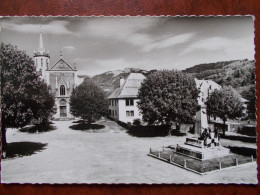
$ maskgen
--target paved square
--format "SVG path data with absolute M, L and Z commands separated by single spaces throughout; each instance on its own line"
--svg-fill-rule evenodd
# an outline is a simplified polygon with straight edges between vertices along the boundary
M 48 132 L 31 134 L 27 133 L 23 133 L 16 129 L 7 129 L 7 142 L 39 142 L 47 145 L 45 149 L 30 156 L 27 156 L 5 159 L 1 161 L 2 170 L 1 175 L 2 182 L 7 183 L 253 183 L 257 183 L 257 165 L 253 165 L 227 170 L 223 172 L 214 173 L 202 176 L 190 172 L 152 158 L 147 155 L 150 147 L 155 148 L 184 143 L 186 136 L 178 137 L 170 136 L 164 137 L 142 138 L 130 136 L 126 131 L 116 123 L 103 118 L 97 123 L 106 125 L 104 129 L 89 131 L 85 131 L 73 130 L 69 128 L 73 121 L 55 121 L 54 124 L 58 129 Z M 241 142 L 221 139 L 222 145 L 241 145 Z M 257 144 L 251 144 L 247 143 L 246 146 L 255 148 Z

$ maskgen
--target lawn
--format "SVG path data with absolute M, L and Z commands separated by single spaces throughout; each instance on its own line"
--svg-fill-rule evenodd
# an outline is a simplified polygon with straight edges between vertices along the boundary
M 1 161 L 2 172 L 1 173 L 1 180 L 5 183 L 150 183 L 252 183 L 257 183 L 257 164 L 210 174 L 203 176 L 198 175 L 180 168 L 147 156 L 150 147 L 159 149 L 163 146 L 182 144 L 185 140 L 185 136 L 145 137 L 137 137 L 127 133 L 127 130 L 120 126 L 116 123 L 107 119 L 102 119 L 96 123 L 105 126 L 105 128 L 83 131 L 76 131 L 68 127 L 75 125 L 74 121 L 54 121 L 52 125 L 55 127 L 55 130 L 44 132 L 34 133 L 22 132 L 17 129 L 8 129 L 7 134 L 7 141 L 12 147 L 12 155 L 8 158 Z M 236 147 L 240 146 L 241 141 L 227 140 L 222 139 L 223 145 L 228 146 Z M 257 144 L 249 143 L 243 143 L 243 147 L 255 148 Z

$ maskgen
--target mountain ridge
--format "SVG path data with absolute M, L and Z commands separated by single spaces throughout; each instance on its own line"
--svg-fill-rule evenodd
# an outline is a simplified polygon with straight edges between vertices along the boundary
M 221 86 L 226 85 L 230 85 L 236 89 L 240 93 L 241 93 L 249 88 L 246 86 L 253 86 L 255 82 L 255 60 L 242 59 L 242 60 L 221 61 L 219 62 L 198 64 L 184 70 L 182 71 L 189 75 L 195 77 L 199 79 L 212 80 L 221 85 Z M 109 94 L 115 89 L 119 87 L 119 82 L 120 78 L 125 78 L 131 73 L 141 73 L 147 76 L 153 72 L 158 71 L 154 69 L 149 71 L 138 68 L 126 68 L 122 70 L 107 71 L 98 75 L 94 75 L 91 79 L 95 82 L 108 94 Z

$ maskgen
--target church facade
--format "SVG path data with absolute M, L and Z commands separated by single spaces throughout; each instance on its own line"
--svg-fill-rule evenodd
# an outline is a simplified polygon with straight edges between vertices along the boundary
M 83 78 L 79 78 L 77 71 L 76 66 L 73 67 L 69 64 L 63 59 L 62 53 L 60 54 L 60 58 L 57 62 L 52 65 L 50 63 L 50 57 L 49 53 L 45 49 L 43 43 L 42 33 L 40 33 L 40 38 L 38 51 L 34 53 L 34 59 L 36 70 L 40 75 L 41 78 L 51 87 L 52 91 L 55 96 L 55 108 L 56 112 L 53 117 L 57 120 L 70 119 L 74 118 L 70 111 L 70 97 L 74 88 L 82 82 L 83 82 Z

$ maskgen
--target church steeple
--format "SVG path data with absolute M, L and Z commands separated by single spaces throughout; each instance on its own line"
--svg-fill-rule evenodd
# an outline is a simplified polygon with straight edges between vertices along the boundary
M 44 54 L 45 52 L 45 51 L 43 43 L 42 32 L 40 32 L 39 46 L 38 51 L 40 54 Z
M 47 50 L 47 53 L 44 47 L 43 40 L 42 32 L 40 32 L 39 43 L 39 47 L 37 51 L 38 52 L 34 52 L 34 57 L 38 56 L 42 56 L 49 57 L 49 53 Z
M 36 68 L 36 71 L 40 73 L 41 76 L 40 77 L 47 82 L 48 81 L 47 76 L 48 76 L 46 72 L 49 68 L 50 57 L 48 52 L 46 52 L 45 48 L 44 48 L 42 32 L 40 32 L 39 43 L 39 47 L 37 51 L 38 52 L 34 52 L 34 60 Z

